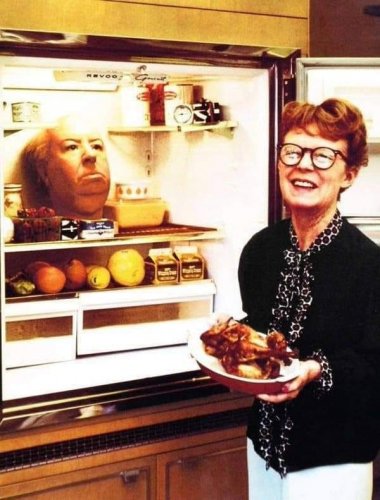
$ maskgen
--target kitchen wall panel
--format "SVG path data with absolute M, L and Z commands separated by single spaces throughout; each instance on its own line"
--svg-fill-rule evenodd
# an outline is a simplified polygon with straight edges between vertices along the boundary
M 297 1 L 289 0 L 280 1 L 276 0 L 187 0 L 180 1 L 172 0 L 102 0 L 112 2 L 137 3 L 151 5 L 155 5 L 170 6 L 180 8 L 194 8 L 204 10 L 236 12 L 256 14 L 264 14 L 280 16 L 280 15 L 292 17 L 307 17 L 308 4 L 307 0 L 301 0 Z
M 310 0 L 310 56 L 315 57 L 380 57 L 380 17 L 369 16 L 362 11 L 368 5 L 379 5 L 379 1 L 363 0 L 327 0 Z
M 168 0 L 163 0 L 154 2 L 138 1 L 133 2 L 116 0 L 65 0 L 64 2 L 55 0 L 36 0 L 32 3 L 28 0 L 1 0 L 0 5 L 1 28 L 11 30 L 25 30 L 64 33 L 76 33 L 140 38 L 244 44 L 274 47 L 290 47 L 301 48 L 304 55 L 308 53 L 308 0 L 296 1 L 290 0 L 281 2 L 273 0 L 260 1 L 238 0 L 232 2 L 191 0 L 179 3 Z

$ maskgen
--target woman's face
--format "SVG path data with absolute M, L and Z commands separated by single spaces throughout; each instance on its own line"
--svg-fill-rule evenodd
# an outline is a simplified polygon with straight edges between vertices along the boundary
M 54 131 L 51 137 L 49 161 L 45 173 L 45 180 L 53 206 L 58 214 L 78 218 L 101 218 L 104 204 L 107 198 L 110 186 L 110 177 L 109 168 L 103 142 L 98 132 L 92 130 L 88 123 L 84 126 L 77 121 L 69 120 L 61 123 Z
M 354 167 L 348 168 L 345 161 L 341 156 L 337 155 L 334 163 L 328 170 L 322 170 L 314 167 L 311 160 L 310 152 L 306 152 L 298 165 L 294 166 L 285 166 L 279 158 L 278 166 L 281 190 L 285 204 L 292 213 L 310 213 L 322 215 L 335 212 L 339 195 L 341 189 L 349 187 L 357 176 L 358 169 Z M 311 135 L 300 129 L 291 129 L 284 138 L 283 143 L 296 144 L 303 148 L 329 147 L 334 150 L 338 150 L 347 156 L 347 140 L 332 141 L 319 136 L 317 127 L 309 128 Z

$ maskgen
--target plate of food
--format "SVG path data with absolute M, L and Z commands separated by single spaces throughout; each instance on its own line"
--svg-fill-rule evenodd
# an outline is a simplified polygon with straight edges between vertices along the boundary
M 188 344 L 190 352 L 202 370 L 216 381 L 236 391 L 252 394 L 269 394 L 279 392 L 285 383 L 297 377 L 299 370 L 299 362 L 296 351 L 292 350 L 288 345 L 284 335 L 280 332 L 275 331 L 266 335 L 255 330 L 249 326 L 230 318 L 216 321 L 206 330 L 199 332 L 193 332 L 189 335 Z

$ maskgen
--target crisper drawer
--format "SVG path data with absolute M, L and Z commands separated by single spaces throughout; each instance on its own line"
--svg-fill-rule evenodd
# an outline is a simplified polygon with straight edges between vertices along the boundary
M 20 367 L 75 359 L 76 353 L 76 338 L 79 302 L 78 297 L 67 299 L 47 300 L 24 302 L 17 302 L 6 304 L 5 310 L 6 314 L 5 353 L 4 360 L 6 368 Z
M 201 280 L 177 285 L 155 286 L 146 286 L 113 290 L 80 293 L 81 309 L 78 324 L 77 353 L 80 355 L 121 351 L 163 346 L 186 344 L 190 331 L 203 323 L 213 311 L 214 298 L 216 291 L 214 283 L 210 280 Z

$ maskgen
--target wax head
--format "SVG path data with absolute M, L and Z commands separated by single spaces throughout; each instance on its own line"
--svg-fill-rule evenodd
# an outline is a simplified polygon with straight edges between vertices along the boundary
M 38 175 L 40 183 L 46 188 L 51 205 L 55 210 L 57 214 L 67 217 L 83 219 L 97 219 L 102 217 L 103 208 L 110 189 L 110 172 L 104 144 L 101 132 L 94 127 L 90 120 L 75 116 L 61 118 L 56 127 L 46 130 L 40 138 L 38 160 L 34 168 Z

